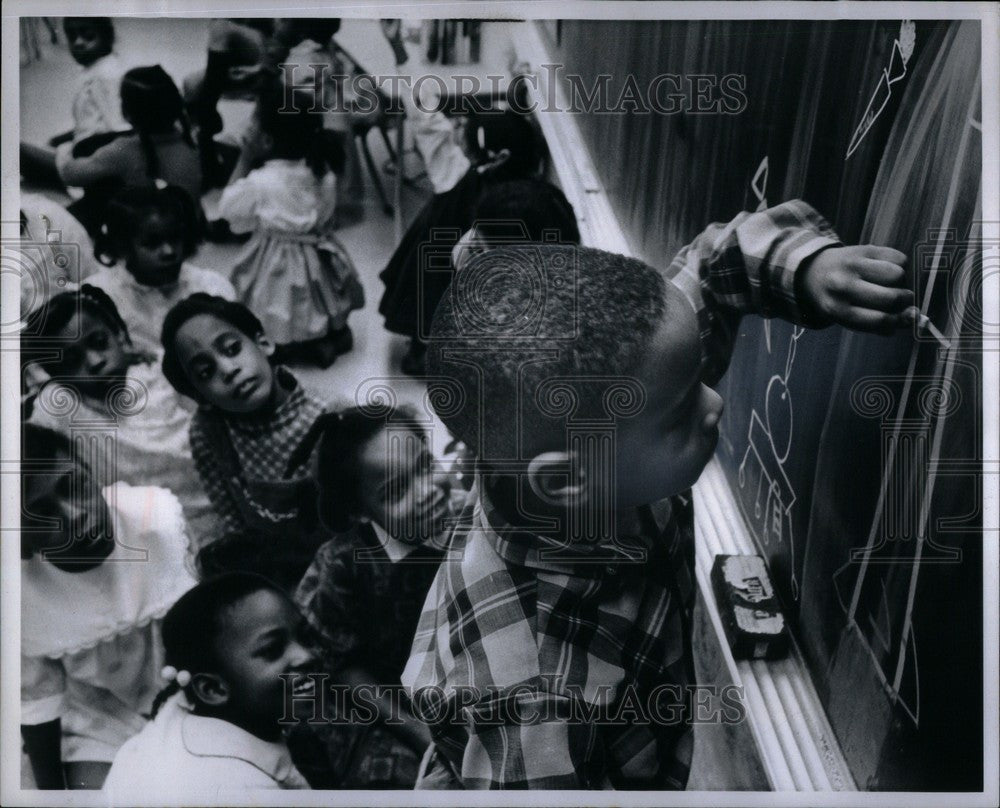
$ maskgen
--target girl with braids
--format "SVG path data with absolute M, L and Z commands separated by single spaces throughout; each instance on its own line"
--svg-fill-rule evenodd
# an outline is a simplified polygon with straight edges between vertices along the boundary
M 160 329 L 167 311 L 177 302 L 197 291 L 235 300 L 235 291 L 231 283 L 219 273 L 197 267 L 187 260 L 196 250 L 200 229 L 198 223 L 199 210 L 184 189 L 168 186 L 164 188 L 148 187 L 128 187 L 114 196 L 104 212 L 101 231 L 95 242 L 95 255 L 106 267 L 88 278 L 88 282 L 105 290 L 115 302 L 124 320 L 128 323 L 133 341 L 138 349 L 158 351 Z M 124 261 L 124 268 L 113 266 L 119 261 Z
M 247 789 L 300 789 L 309 787 L 291 760 L 282 732 L 282 723 L 293 718 L 297 705 L 312 698 L 323 680 L 311 676 L 315 662 L 302 637 L 304 625 L 291 599 L 267 579 L 250 573 L 228 573 L 201 582 L 178 599 L 163 619 L 162 636 L 166 666 L 161 673 L 169 683 L 156 699 L 149 724 L 118 751 L 104 787 L 110 805 L 145 804 L 151 798 L 172 804 L 226 804 L 226 797 L 238 801 Z
M 100 788 L 118 747 L 142 728 L 157 691 L 163 661 L 160 646 L 160 617 L 194 582 L 185 565 L 186 540 L 181 505 L 169 491 L 154 486 L 134 487 L 122 482 L 104 486 L 67 436 L 29 424 L 23 430 L 21 557 L 21 733 L 38 788 Z
M 336 182 L 323 132 L 323 113 L 309 111 L 314 102 L 310 94 L 296 90 L 286 102 L 284 85 L 277 77 L 269 77 L 261 87 L 253 122 L 246 135 L 239 160 L 219 202 L 219 213 L 233 232 L 254 234 L 239 254 L 231 276 L 242 301 L 261 318 L 266 334 L 278 345 L 278 354 L 284 359 L 298 359 L 325 367 L 353 346 L 353 336 L 347 324 L 348 313 L 364 304 L 364 294 L 351 259 L 332 233 L 336 203 Z
M 172 389 L 160 372 L 158 354 L 138 352 L 133 346 L 127 328 L 111 299 L 100 289 L 85 283 L 78 292 L 61 292 L 32 315 L 30 334 L 24 346 L 30 353 L 57 355 L 56 359 L 40 362 L 49 378 L 34 397 L 29 423 L 57 431 L 68 437 L 88 428 L 114 427 L 114 453 L 100 441 L 83 443 L 93 455 L 85 458 L 102 486 L 120 481 L 139 486 L 153 485 L 169 489 L 181 502 L 194 545 L 217 531 L 217 520 L 197 476 L 186 437 L 193 412 L 191 404 Z
M 101 209 L 115 191 L 122 187 L 170 184 L 183 188 L 195 201 L 201 197 L 201 164 L 190 130 L 182 99 L 174 82 L 160 65 L 134 68 L 125 73 L 121 83 L 121 112 L 132 128 L 132 133 L 117 138 L 88 156 L 58 160 L 59 173 L 66 185 L 84 187 L 86 206 L 74 202 L 73 212 L 92 232 L 98 224 Z

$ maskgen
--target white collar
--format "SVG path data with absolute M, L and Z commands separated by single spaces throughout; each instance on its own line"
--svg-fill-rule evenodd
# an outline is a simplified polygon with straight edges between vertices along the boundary
M 195 714 L 183 694 L 177 694 L 175 708 L 181 711 L 181 739 L 186 751 L 197 757 L 226 757 L 242 760 L 256 767 L 277 782 L 305 788 L 303 777 L 295 767 L 283 738 L 276 741 L 267 741 L 225 720 Z
M 392 537 L 387 531 L 374 521 L 368 521 L 377 539 L 389 558 L 393 562 L 397 562 L 405 558 L 416 549 L 416 545 L 408 544 Z

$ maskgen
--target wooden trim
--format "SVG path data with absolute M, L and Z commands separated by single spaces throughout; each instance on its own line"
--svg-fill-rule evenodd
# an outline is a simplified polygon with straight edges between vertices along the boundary
M 583 244 L 626 255 L 632 255 L 630 246 L 612 209 L 609 198 L 600 180 L 578 126 L 576 115 L 558 111 L 569 108 L 563 86 L 549 87 L 550 71 L 538 68 L 551 62 L 540 22 L 527 22 L 519 30 L 513 42 L 519 62 L 528 64 L 537 82 L 536 88 L 527 83 L 530 101 L 537 110 L 535 116 L 545 137 L 559 184 L 576 213 Z M 555 110 L 549 108 L 551 99 L 555 99 Z
M 758 552 L 740 514 L 734 496 L 716 459 L 711 460 L 694 489 L 696 542 L 696 576 L 733 683 L 743 688 L 747 718 L 765 773 L 774 791 L 851 791 L 857 788 L 821 704 L 798 645 L 794 640 L 788 658 L 776 661 L 735 661 L 727 644 L 708 574 L 716 554 L 754 554 Z M 536 117 L 545 136 L 559 184 L 576 211 L 584 244 L 626 255 L 633 254 L 592 161 L 574 115 L 546 109 L 546 99 L 555 99 L 558 110 L 566 110 L 566 99 L 561 87 L 549 88 L 550 71 L 539 68 L 552 62 L 538 23 L 526 23 L 513 43 L 520 61 L 527 63 L 538 84 L 530 88 L 531 100 L 539 106 Z

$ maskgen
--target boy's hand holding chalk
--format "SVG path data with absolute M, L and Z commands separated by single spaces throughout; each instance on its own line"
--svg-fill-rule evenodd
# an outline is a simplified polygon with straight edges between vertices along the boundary
M 906 287 L 905 254 L 895 249 L 873 245 L 861 245 L 826 249 L 817 254 L 805 268 L 799 280 L 800 301 L 809 311 L 827 324 L 839 324 L 855 330 L 887 334 L 913 323 L 914 292 Z

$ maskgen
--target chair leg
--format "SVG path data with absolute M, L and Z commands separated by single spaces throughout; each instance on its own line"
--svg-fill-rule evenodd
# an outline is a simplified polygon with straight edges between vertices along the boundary
M 389 216 L 393 215 L 393 207 L 388 199 L 376 166 L 368 145 L 366 136 L 362 135 L 358 135 L 364 159 L 375 185 L 377 193 L 381 201 L 384 213 Z
M 391 160 L 395 162 L 397 159 L 395 148 L 392 144 L 385 127 L 381 125 L 377 127 L 384 142 Z

